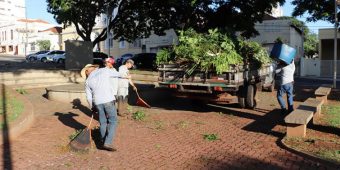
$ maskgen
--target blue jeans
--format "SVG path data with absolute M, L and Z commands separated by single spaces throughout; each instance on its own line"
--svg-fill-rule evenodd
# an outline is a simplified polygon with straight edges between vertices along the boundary
M 280 85 L 278 90 L 277 93 L 277 98 L 279 103 L 281 107 L 281 109 L 287 109 L 286 106 L 285 102 L 283 98 L 283 96 L 286 92 L 287 96 L 288 104 L 288 111 L 292 111 L 294 110 L 293 107 L 293 83 L 286 83 L 288 84 Z
M 103 142 L 104 140 L 104 145 L 112 145 L 114 136 L 115 136 L 115 132 L 117 124 L 117 114 L 115 106 L 114 101 L 106 103 L 96 105 L 97 110 L 98 108 L 100 127 L 100 131 Z

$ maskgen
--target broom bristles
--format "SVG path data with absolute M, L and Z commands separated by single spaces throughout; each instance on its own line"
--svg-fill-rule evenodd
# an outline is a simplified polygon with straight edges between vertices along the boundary
M 88 150 L 91 145 L 91 129 L 85 128 L 87 129 L 83 129 L 69 144 L 70 148 L 77 151 L 84 150 Z

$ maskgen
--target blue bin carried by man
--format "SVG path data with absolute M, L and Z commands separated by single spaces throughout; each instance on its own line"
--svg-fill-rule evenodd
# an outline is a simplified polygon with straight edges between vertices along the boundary
M 296 49 L 289 46 L 285 44 L 281 43 L 275 43 L 272 49 L 270 56 L 271 57 L 276 60 L 280 60 L 287 64 L 287 65 L 291 63 L 293 60 L 296 54 Z

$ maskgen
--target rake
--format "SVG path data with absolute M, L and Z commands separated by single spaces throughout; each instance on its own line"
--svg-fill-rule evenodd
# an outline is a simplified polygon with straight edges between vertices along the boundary
M 136 105 L 143 107 L 150 108 L 152 107 L 144 101 L 139 95 L 136 89 L 135 91 L 137 95 L 137 100 Z
M 93 119 L 93 115 L 92 113 L 91 119 L 89 125 L 78 134 L 69 144 L 70 148 L 75 151 L 81 151 L 88 150 L 90 147 L 92 142 L 91 139 L 91 129 L 90 127 Z

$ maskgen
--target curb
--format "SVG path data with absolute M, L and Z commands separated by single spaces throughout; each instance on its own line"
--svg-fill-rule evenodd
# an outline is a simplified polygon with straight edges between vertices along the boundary
M 280 141 L 279 139 L 280 146 L 281 144 L 283 148 L 291 152 L 307 158 L 319 163 L 325 164 L 331 166 L 331 168 L 332 168 L 336 169 L 340 167 L 340 163 L 333 161 L 320 158 L 303 151 L 298 150 L 290 147 L 286 144 L 285 144 L 283 140 L 285 139 L 283 137 Z
M 17 137 L 30 128 L 34 121 L 34 112 L 32 103 L 24 96 L 20 94 L 19 94 L 14 90 L 11 88 L 7 86 L 4 86 L 8 88 L 10 93 L 10 94 L 22 101 L 25 101 L 23 102 L 24 106 L 24 110 L 18 118 L 8 124 L 8 132 L 6 135 L 6 137 L 8 133 L 8 138 L 7 136 L 4 140 L 4 133 L 3 128 L 0 133 L 1 134 L 0 139 L 0 143 L 1 145 L 5 143 L 3 142 L 10 142 L 11 140 L 15 140 Z

